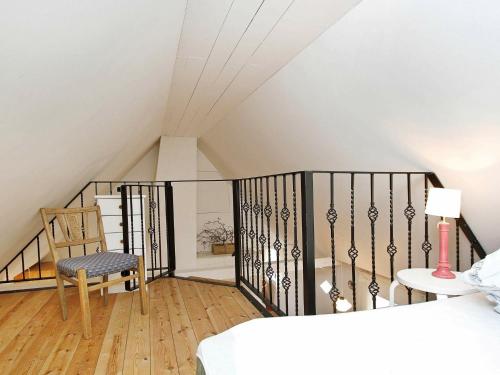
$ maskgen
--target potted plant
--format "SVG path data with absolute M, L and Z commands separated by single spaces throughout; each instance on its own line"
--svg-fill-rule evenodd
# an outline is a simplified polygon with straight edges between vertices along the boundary
M 217 220 L 212 221 L 208 221 L 204 224 L 202 229 L 197 236 L 197 240 L 201 243 L 203 247 L 211 246 L 212 252 L 214 255 L 225 254 L 233 254 L 234 250 L 234 232 L 232 227 L 223 223 L 219 217 Z

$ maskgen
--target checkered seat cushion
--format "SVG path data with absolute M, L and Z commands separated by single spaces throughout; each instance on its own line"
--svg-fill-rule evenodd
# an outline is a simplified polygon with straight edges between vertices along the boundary
M 58 271 L 69 277 L 76 277 L 78 269 L 85 269 L 88 278 L 106 275 L 137 268 L 138 262 L 138 256 L 131 254 L 107 252 L 102 252 L 89 255 L 71 258 L 68 258 L 58 261 L 57 265 Z

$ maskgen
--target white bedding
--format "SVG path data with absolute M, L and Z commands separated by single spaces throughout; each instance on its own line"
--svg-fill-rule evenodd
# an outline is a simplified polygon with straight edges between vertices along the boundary
M 302 317 L 265 318 L 253 320 L 237 326 L 223 333 L 203 340 L 199 345 L 197 354 L 203 365 L 206 375 L 285 374 L 415 374 L 500 374 L 500 314 L 494 312 L 492 304 L 480 293 L 446 300 L 353 313 Z

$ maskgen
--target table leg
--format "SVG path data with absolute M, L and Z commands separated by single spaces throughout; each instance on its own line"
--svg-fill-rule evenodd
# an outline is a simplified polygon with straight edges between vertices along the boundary
M 389 302 L 390 307 L 395 305 L 395 289 L 401 284 L 396 280 L 395 280 L 391 283 L 390 287 Z
M 448 298 L 448 296 L 447 295 L 437 294 L 436 295 L 437 300 L 449 299 Z

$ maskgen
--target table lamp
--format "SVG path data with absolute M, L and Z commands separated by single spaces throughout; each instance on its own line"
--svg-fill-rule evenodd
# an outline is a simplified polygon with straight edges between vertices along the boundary
M 432 274 L 434 277 L 448 279 L 452 279 L 456 277 L 451 271 L 448 259 L 448 235 L 450 228 L 450 224 L 446 222 L 446 218 L 460 218 L 461 190 L 438 188 L 430 188 L 425 211 L 426 215 L 439 216 L 443 219 L 438 223 L 438 227 L 440 239 L 439 257 L 437 269 Z

